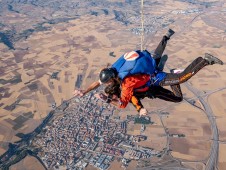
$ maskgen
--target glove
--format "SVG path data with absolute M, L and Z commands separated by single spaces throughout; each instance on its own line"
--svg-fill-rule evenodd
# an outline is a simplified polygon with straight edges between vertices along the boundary
M 107 99 L 107 96 L 102 93 L 98 93 L 94 94 L 95 97 L 104 101 L 108 100 Z

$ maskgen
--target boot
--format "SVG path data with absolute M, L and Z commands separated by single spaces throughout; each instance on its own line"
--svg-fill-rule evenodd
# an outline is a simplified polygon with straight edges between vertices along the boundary
M 205 53 L 205 55 L 204 59 L 208 61 L 209 65 L 218 64 L 223 65 L 224 64 L 221 60 L 216 57 L 215 57 L 212 55 L 208 53 Z
M 183 69 L 170 69 L 170 73 L 178 74 L 183 72 L 185 70 Z
M 165 36 L 169 39 L 170 39 L 170 38 L 175 32 L 171 29 L 169 29 Z

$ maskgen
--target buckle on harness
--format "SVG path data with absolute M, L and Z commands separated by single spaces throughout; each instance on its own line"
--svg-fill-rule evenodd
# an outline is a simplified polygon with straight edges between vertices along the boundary
M 150 81 L 152 87 L 159 79 L 160 78 L 156 78 L 156 75 L 158 71 L 154 71 L 156 72 L 150 76 Z

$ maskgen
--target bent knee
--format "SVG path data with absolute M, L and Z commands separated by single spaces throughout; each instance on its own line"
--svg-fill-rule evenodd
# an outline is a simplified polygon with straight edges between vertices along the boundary
M 176 102 L 180 102 L 183 101 L 183 97 L 178 97 L 176 101 Z
M 179 102 L 183 101 L 183 97 L 181 97 L 180 99 L 179 97 Z

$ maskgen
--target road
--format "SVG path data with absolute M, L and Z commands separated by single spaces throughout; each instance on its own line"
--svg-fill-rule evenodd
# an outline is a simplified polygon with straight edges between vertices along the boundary
M 207 162 L 206 166 L 206 170 L 211 170 L 218 169 L 218 159 L 219 145 L 218 140 L 219 142 L 219 137 L 218 130 L 216 122 L 215 117 L 211 108 L 209 104 L 206 99 L 208 98 L 202 96 L 202 92 L 198 90 L 193 87 L 188 83 L 184 83 L 187 88 L 198 98 L 202 105 L 204 109 L 204 113 L 205 113 L 210 123 L 211 128 L 212 132 L 212 143 L 210 152 L 208 161 Z
M 218 130 L 215 118 L 216 118 L 211 108 L 211 107 L 207 101 L 207 98 L 209 95 L 219 91 L 224 90 L 226 89 L 226 87 L 215 89 L 215 90 L 204 93 L 201 91 L 193 87 L 187 82 L 183 84 L 187 87 L 187 89 L 190 91 L 196 96 L 192 98 L 189 99 L 198 99 L 202 105 L 202 109 L 200 108 L 206 115 L 210 123 L 212 134 L 211 140 L 212 142 L 210 151 L 209 156 L 207 161 L 205 170 L 218 170 L 218 160 L 219 146 L 219 142 L 225 143 L 224 142 L 226 141 L 220 141 L 219 138 Z M 158 167 L 158 168 L 167 169 L 187 169 L 183 167 L 170 166 L 172 167 L 168 168 L 163 165 L 159 166 Z M 159 115 L 163 126 L 167 136 L 168 137 L 166 128 L 163 123 L 161 117 L 161 115 Z M 160 109 L 159 108 L 158 112 L 167 109 L 167 107 L 165 107 Z M 143 170 L 150 168 L 154 168 L 150 166 L 147 167 L 141 168 Z M 167 141 L 167 146 L 168 144 L 168 139 Z

